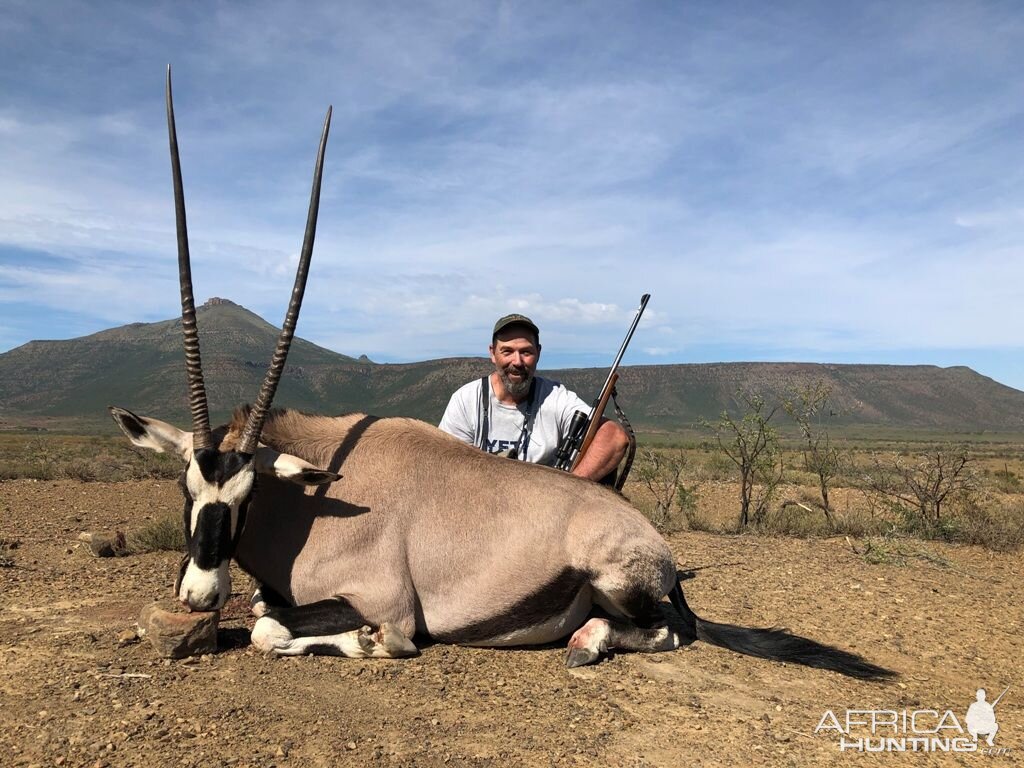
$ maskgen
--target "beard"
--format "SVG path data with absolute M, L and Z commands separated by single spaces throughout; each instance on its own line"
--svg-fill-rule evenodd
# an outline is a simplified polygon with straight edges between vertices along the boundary
M 523 368 L 518 369 L 508 365 L 507 367 L 499 369 L 498 374 L 506 392 L 514 398 L 518 399 L 526 396 L 528 393 L 533 380 L 533 373 Z M 520 374 L 522 378 L 514 379 L 510 376 L 510 371 Z

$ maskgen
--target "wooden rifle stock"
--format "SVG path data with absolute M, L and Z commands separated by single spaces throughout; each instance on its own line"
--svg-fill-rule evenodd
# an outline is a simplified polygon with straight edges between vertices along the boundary
M 576 457 L 571 467 L 570 472 L 576 469 L 592 443 L 600 426 L 601 419 L 618 379 L 619 375 L 616 371 L 609 379 L 592 411 L 589 424 Z

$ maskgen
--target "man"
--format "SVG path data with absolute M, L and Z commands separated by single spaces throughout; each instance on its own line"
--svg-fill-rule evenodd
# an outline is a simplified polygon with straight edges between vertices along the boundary
M 488 376 L 464 385 L 453 394 L 440 423 L 440 428 L 465 442 L 492 453 L 505 454 L 517 459 L 550 466 L 554 463 L 559 444 L 576 410 L 589 413 L 590 407 L 574 393 L 557 382 L 535 375 L 541 349 L 538 327 L 528 318 L 518 313 L 499 318 L 494 327 L 489 353 L 496 370 Z M 616 469 L 628 446 L 628 437 L 618 424 L 604 418 L 590 447 L 573 473 L 597 482 Z

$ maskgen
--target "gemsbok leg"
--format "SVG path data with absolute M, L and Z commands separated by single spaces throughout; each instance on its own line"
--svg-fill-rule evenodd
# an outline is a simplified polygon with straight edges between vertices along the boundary
M 411 640 L 392 624 L 384 623 L 374 630 L 366 624 L 362 616 L 343 597 L 296 607 L 269 607 L 265 615 L 258 619 L 251 633 L 252 644 L 263 652 L 289 656 L 310 654 L 343 656 L 353 658 L 397 658 L 419 654 Z
M 643 628 L 630 623 L 597 617 L 593 617 L 573 634 L 568 644 L 568 653 L 566 659 L 566 666 L 571 668 L 596 662 L 602 654 L 614 649 L 651 653 L 674 650 L 689 641 L 667 623 L 649 628 Z

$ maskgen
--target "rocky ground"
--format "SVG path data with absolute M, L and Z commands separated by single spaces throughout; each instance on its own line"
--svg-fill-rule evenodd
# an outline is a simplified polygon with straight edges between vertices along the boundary
M 0 484 L 0 765 L 331 766 L 335 765 L 464 766 L 600 765 L 620 766 L 843 765 L 884 760 L 884 765 L 1012 765 L 1024 762 L 1023 556 L 909 541 L 905 564 L 868 564 L 841 538 L 810 541 L 684 533 L 670 539 L 682 567 L 699 569 L 684 585 L 691 605 L 705 617 L 747 625 L 783 624 L 803 634 L 851 649 L 902 673 L 899 681 L 880 685 L 853 681 L 826 672 L 752 659 L 700 643 L 674 653 L 655 655 L 619 654 L 595 667 L 566 671 L 561 647 L 502 651 L 426 645 L 418 658 L 399 661 L 264 657 L 248 646 L 246 613 L 240 593 L 222 616 L 219 653 L 180 661 L 161 660 L 146 642 L 127 642 L 142 605 L 168 594 L 178 558 L 173 552 L 98 560 L 76 537 L 84 530 L 130 528 L 179 505 L 179 493 L 170 480 L 118 484 L 16 481 Z M 998 708 L 998 755 L 892 754 L 880 758 L 839 751 L 836 732 L 814 732 L 827 709 L 844 718 L 847 709 L 952 710 L 961 721 L 979 686 L 994 696 L 1009 684 L 1010 690 Z M 247 579 L 236 573 L 235 586 L 241 594 Z

